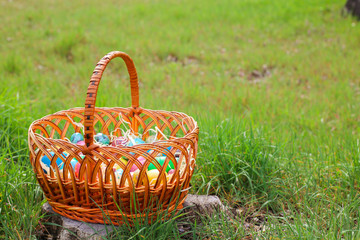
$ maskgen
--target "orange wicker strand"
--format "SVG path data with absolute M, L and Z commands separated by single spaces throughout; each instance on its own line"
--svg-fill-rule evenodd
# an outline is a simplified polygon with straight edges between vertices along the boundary
M 115 51 L 104 56 L 97 64 L 90 79 L 84 108 L 74 108 L 57 112 L 34 121 L 30 126 L 28 134 L 28 143 L 30 151 L 30 161 L 39 184 L 54 211 L 69 218 L 81 221 L 96 223 L 110 223 L 107 217 L 102 216 L 104 211 L 113 224 L 117 225 L 126 222 L 131 224 L 137 219 L 148 219 L 149 224 L 159 216 L 163 217 L 181 208 L 188 192 L 190 181 L 194 171 L 197 150 L 199 129 L 196 122 L 192 117 L 180 112 L 144 109 L 139 107 L 139 91 L 137 73 L 132 60 L 126 53 Z M 131 95 L 132 105 L 128 108 L 99 108 L 95 107 L 98 88 L 104 71 L 108 63 L 116 57 L 121 57 L 125 62 L 130 78 Z M 126 129 L 133 134 L 147 140 L 152 132 L 162 133 L 155 135 L 155 142 L 131 146 L 107 146 L 94 143 L 94 135 L 100 132 L 110 137 L 121 137 Z M 74 144 L 68 140 L 72 133 L 84 131 L 85 146 Z M 151 163 L 157 169 L 158 174 L 155 180 L 149 181 L 148 168 Z M 113 170 L 115 166 L 122 169 L 122 176 L 117 180 Z M 166 170 L 170 163 L 174 166 L 174 173 L 168 176 Z M 50 161 L 50 165 L 45 168 L 42 159 L 45 155 Z M 76 160 L 79 164 L 78 173 L 72 165 L 71 160 Z M 130 171 L 134 165 L 139 169 L 135 180 L 134 173 Z M 161 156 L 165 159 L 162 165 L 157 160 L 156 156 Z M 139 157 L 143 158 L 145 162 L 139 162 Z M 128 159 L 125 164 L 121 159 Z M 167 137 L 162 136 L 165 132 Z

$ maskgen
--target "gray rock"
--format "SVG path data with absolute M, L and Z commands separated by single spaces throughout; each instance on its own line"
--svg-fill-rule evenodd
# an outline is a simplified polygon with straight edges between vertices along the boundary
M 225 211 L 225 212 L 229 212 L 227 208 L 225 207 L 217 196 L 207 195 L 196 195 L 188 194 L 187 198 L 183 204 L 184 209 L 182 211 L 183 217 L 179 218 L 179 222 L 178 226 L 188 228 L 190 227 L 191 223 L 197 222 L 198 223 L 202 222 L 203 218 L 209 217 L 213 217 L 214 214 Z
M 39 238 L 42 239 L 65 240 L 78 239 L 94 240 L 103 239 L 102 237 L 106 236 L 114 230 L 113 226 L 100 224 L 86 223 L 70 219 L 62 216 L 58 214 L 53 211 L 51 206 L 46 202 L 42 207 L 42 212 L 46 217 L 42 220 L 43 224 L 46 229 L 39 234 Z
M 184 210 L 186 212 L 203 215 L 211 215 L 216 211 L 225 211 L 226 209 L 225 207 L 220 200 L 219 197 L 210 195 L 196 195 L 188 194 L 187 198 L 183 204 Z
M 183 239 L 193 239 L 192 232 L 193 225 L 195 222 L 199 225 L 201 225 L 203 220 L 209 217 L 212 217 L 220 211 L 226 211 L 228 212 L 226 207 L 225 207 L 217 196 L 199 195 L 195 195 L 189 194 L 183 205 L 184 208 L 182 212 L 184 215 L 177 219 L 177 225 L 180 234 L 184 234 L 182 236 Z
M 73 220 L 62 216 L 54 212 L 49 204 L 45 203 L 42 207 L 42 212 L 46 217 L 42 220 L 44 228 L 38 235 L 40 240 L 41 239 L 64 240 L 79 239 L 95 240 L 102 239 L 114 230 L 113 226 L 100 224 L 86 223 Z M 201 216 L 212 215 L 217 210 L 224 211 L 226 209 L 217 196 L 196 195 L 188 194 L 187 198 L 183 204 L 184 208 L 183 213 L 184 211 L 187 221 L 193 221 Z M 186 231 L 189 227 L 179 223 L 179 231 Z

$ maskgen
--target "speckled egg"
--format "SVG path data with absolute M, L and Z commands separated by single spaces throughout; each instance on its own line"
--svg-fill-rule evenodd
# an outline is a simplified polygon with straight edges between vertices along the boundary
M 80 133 L 75 133 L 71 135 L 70 141 L 75 144 L 76 144 L 81 141 L 84 141 L 84 138 L 82 134 Z
M 108 145 L 110 144 L 110 140 L 108 136 L 102 133 L 97 133 L 95 136 L 95 141 L 104 145 Z
M 123 170 L 121 169 L 119 169 L 115 171 L 116 184 L 119 184 L 123 173 Z
M 120 179 L 122 174 L 123 174 L 123 170 L 122 169 L 117 169 L 119 170 L 116 170 L 115 174 L 118 178 L 119 175 Z

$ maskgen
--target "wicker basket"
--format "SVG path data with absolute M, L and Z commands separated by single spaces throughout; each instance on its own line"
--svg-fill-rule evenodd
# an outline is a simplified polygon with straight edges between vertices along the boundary
M 30 152 L 30 160 L 37 179 L 49 203 L 55 212 L 72 219 L 95 223 L 111 223 L 117 225 L 126 222 L 132 224 L 134 219 L 145 219 L 150 222 L 157 218 L 162 212 L 168 214 L 181 208 L 188 192 L 190 180 L 194 171 L 199 131 L 196 121 L 184 113 L 144 109 L 139 107 L 139 94 L 137 73 L 132 60 L 126 53 L 115 51 L 106 55 L 98 62 L 91 77 L 84 108 L 75 108 L 58 112 L 44 117 L 31 123 L 28 134 L 28 141 Z M 126 108 L 95 108 L 98 87 L 104 70 L 109 62 L 115 57 L 121 57 L 125 62 L 130 76 L 132 107 Z M 153 143 L 119 147 L 107 146 L 94 143 L 94 135 L 97 131 L 111 137 L 122 135 L 121 127 L 127 128 L 145 140 L 151 136 L 151 128 L 169 135 L 165 138 L 159 133 Z M 73 133 L 83 131 L 85 139 L 85 147 L 73 143 L 68 140 Z M 155 181 L 149 182 L 147 171 L 149 164 L 153 164 L 160 173 Z M 45 156 L 51 160 L 49 172 L 44 171 L 41 160 Z M 113 168 L 117 164 L 123 171 L 121 178 L 116 181 Z M 175 173 L 168 177 L 165 170 L 171 161 L 174 165 Z M 71 163 L 74 158 L 81 164 L 79 171 L 76 175 Z M 138 175 L 135 179 L 130 170 L 134 164 L 139 168 Z M 161 154 L 165 157 L 165 162 L 161 165 L 155 157 Z M 145 163 L 139 161 L 139 157 L 146 158 Z M 128 161 L 124 163 L 121 157 L 126 157 Z

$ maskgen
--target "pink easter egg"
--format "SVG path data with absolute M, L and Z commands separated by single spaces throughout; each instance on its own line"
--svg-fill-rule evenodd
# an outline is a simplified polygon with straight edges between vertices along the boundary
M 140 162 L 142 166 L 145 162 L 146 160 L 144 157 L 140 156 L 138 159 Z M 139 169 L 135 164 L 133 164 L 130 170 L 130 172 L 133 172 Z
M 84 141 L 80 141 L 76 143 L 77 145 L 81 146 L 85 146 L 85 142 Z
M 169 169 L 168 175 L 174 174 L 175 173 L 175 169 L 171 169 L 170 171 Z

